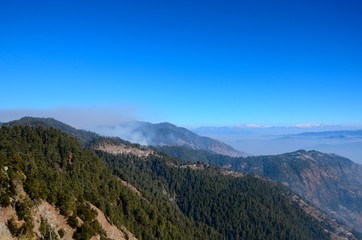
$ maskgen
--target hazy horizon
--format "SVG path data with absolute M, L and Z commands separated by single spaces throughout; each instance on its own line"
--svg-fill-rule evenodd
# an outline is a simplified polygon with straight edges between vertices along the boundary
M 232 124 L 225 124 L 221 123 L 213 125 L 208 124 L 202 125 L 181 125 L 166 120 L 154 121 L 143 118 L 138 118 L 128 108 L 129 114 L 126 115 L 107 107 L 97 109 L 73 107 L 61 107 L 57 108 L 37 110 L 29 109 L 12 109 L 6 110 L 0 109 L 0 122 L 4 123 L 20 119 L 24 117 L 47 118 L 53 118 L 78 129 L 91 130 L 97 127 L 104 126 L 113 126 L 128 122 L 136 121 L 149 122 L 154 124 L 166 122 L 173 124 L 179 127 L 183 127 L 192 130 L 197 129 L 210 128 L 221 129 L 225 128 L 238 129 L 250 129 L 256 131 L 267 131 L 271 129 L 293 129 L 305 131 L 324 131 L 347 130 L 355 130 L 362 129 L 362 125 L 356 124 L 316 123 L 300 122 L 296 123 L 274 124 L 247 123 L 243 122 Z M 125 107 L 122 111 L 126 111 Z
M 223 142 L 240 151 L 249 155 L 273 155 L 296 151 L 301 149 L 308 150 L 315 150 L 327 153 L 333 153 L 348 158 L 357 163 L 362 164 L 362 134 L 350 137 L 344 133 L 339 133 L 340 130 L 357 130 L 362 131 L 362 128 L 348 126 L 319 124 L 307 124 L 267 126 L 261 126 L 253 124 L 241 124 L 232 126 L 215 127 L 209 126 L 188 129 L 202 136 L 213 138 Z M 146 135 L 135 126 L 131 127 L 127 124 L 124 127 L 123 123 L 134 121 L 130 119 L 123 119 L 123 122 L 118 122 L 114 124 L 98 125 L 89 126 L 97 119 L 92 119 L 92 121 L 86 120 L 87 116 L 81 111 L 78 116 L 82 116 L 82 121 L 76 118 L 70 119 L 68 114 L 68 121 L 54 117 L 57 120 L 76 128 L 92 131 L 104 136 L 120 137 L 125 140 L 143 145 L 152 145 L 152 137 L 156 137 L 151 132 Z M 325 136 L 313 135 L 309 136 L 299 135 L 305 133 L 330 133 Z M 86 123 L 88 127 L 77 126 L 72 124 L 73 121 Z M 37 117 L 53 117 L 48 115 Z M 16 120 L 20 118 L 10 119 L 8 120 Z M 2 117 L 1 110 L 0 117 Z

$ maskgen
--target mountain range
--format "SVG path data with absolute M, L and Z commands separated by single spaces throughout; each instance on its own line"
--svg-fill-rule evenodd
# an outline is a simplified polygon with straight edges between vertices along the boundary
M 328 138 L 357 138 L 361 139 L 362 137 L 362 130 L 341 130 L 339 131 L 331 131 L 311 132 L 305 132 L 298 134 L 294 135 L 290 135 L 290 137 L 294 137 L 292 136 L 299 137 L 309 137 Z
M 240 127 L 205 127 L 192 130 L 201 135 L 211 137 L 222 141 L 236 149 L 240 149 L 253 155 L 272 155 L 296 151 L 300 149 L 312 150 L 316 150 L 329 153 L 334 153 L 348 158 L 358 163 L 362 163 L 362 131 L 357 129 L 348 129 L 348 127 L 338 126 L 320 125 L 308 127 L 266 127 L 262 128 Z
M 123 237 L 154 239 L 157 234 L 163 239 L 173 238 L 190 239 L 326 239 L 325 232 L 331 239 L 355 239 L 359 236 L 358 232 L 351 232 L 338 221 L 358 230 L 361 223 L 361 166 L 339 156 L 312 151 L 299 151 L 275 156 L 243 157 L 236 158 L 183 146 L 160 146 L 156 149 L 130 143 L 118 138 L 102 137 L 94 133 L 76 129 L 52 119 L 25 118 L 5 124 L 1 129 L 0 154 L 1 172 L 0 176 L 6 184 L 1 186 L 1 201 L 0 216 L 9 216 L 5 222 L 10 232 L 17 237 L 24 232 L 31 235 L 47 234 L 45 232 L 33 232 L 29 230 L 36 221 L 51 229 L 59 237 L 63 234 L 60 227 L 54 227 L 54 222 L 44 214 L 37 217 L 24 217 L 21 209 L 31 209 L 30 215 L 39 208 L 50 205 L 59 210 L 61 215 L 71 223 L 75 217 L 80 219 L 77 225 L 63 225 L 67 235 L 70 231 L 73 238 L 80 239 L 85 236 L 108 236 L 106 223 L 113 225 Z M 123 190 L 116 194 L 109 192 L 112 188 L 104 188 L 105 184 Z M 95 208 L 98 215 L 83 215 Z M 157 221 L 165 222 L 167 228 L 161 228 Z M 189 232 L 182 237 L 175 237 L 182 231 Z M 8 175 L 8 168 L 16 175 Z M 216 169 L 209 163 L 222 167 Z M 169 216 L 171 208 L 175 215 Z M 54 127 L 65 133 L 54 131 Z M 25 219 L 25 225 L 21 223 L 21 218 Z M 118 179 L 119 183 L 113 182 L 113 178 Z M 179 158 L 171 158 L 167 155 L 176 156 Z M 337 223 L 331 216 L 338 218 Z M 77 144 L 75 138 L 82 144 Z M 103 217 L 103 222 L 98 216 Z M 9 207 L 15 204 L 15 208 Z
M 220 141 L 207 137 L 203 137 L 185 128 L 179 127 L 166 122 L 162 123 L 154 124 L 147 122 L 132 121 L 134 122 L 128 122 L 115 126 L 107 126 L 99 127 L 95 130 L 100 134 L 108 136 L 116 136 L 126 140 L 144 145 L 155 146 L 185 146 L 195 150 L 203 150 L 218 154 L 227 155 L 233 157 L 247 156 L 248 154 L 235 149 Z
M 99 239 L 335 239 L 356 239 L 353 233 L 306 202 L 279 183 L 258 177 L 248 175 L 238 174 L 205 164 L 191 164 L 168 156 L 154 149 L 127 142 L 118 138 L 102 137 L 98 135 L 87 143 L 80 145 L 76 137 L 84 138 L 83 131 L 72 136 L 65 133 L 73 128 L 65 127 L 62 131 L 47 126 L 48 120 L 42 125 L 35 119 L 36 124 L 32 125 L 27 118 L 26 127 L 17 121 L 0 128 L 0 193 L 0 216 L 1 234 L 9 239 L 15 238 L 28 239 L 90 239 L 95 237 Z

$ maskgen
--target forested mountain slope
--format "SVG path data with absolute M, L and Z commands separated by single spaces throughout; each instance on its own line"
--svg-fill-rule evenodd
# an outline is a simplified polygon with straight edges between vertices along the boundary
M 76 140 L 57 130 L 43 127 L 34 128 L 19 126 L 12 127 L 1 127 L 0 132 L 0 148 L 1 208 L 15 206 L 18 219 L 11 219 L 5 223 L 15 237 L 22 237 L 35 238 L 35 233 L 40 229 L 33 229 L 35 224 L 31 210 L 44 200 L 57 207 L 62 215 L 67 218 L 69 226 L 73 227 L 75 232 L 73 236 L 76 239 L 88 239 L 92 236 L 99 235 L 105 239 L 104 233 L 95 219 L 95 213 L 89 208 L 89 202 L 103 211 L 111 223 L 115 224 L 120 229 L 127 228 L 137 239 L 217 239 L 221 236 L 213 229 L 202 224 L 196 225 L 179 211 L 174 209 L 171 203 L 163 202 L 151 203 L 138 195 L 126 186 L 105 167 L 104 162 L 90 151 L 84 150 Z
M 357 230 L 361 229 L 362 225 L 362 166 L 353 162 L 346 158 L 336 155 L 323 153 L 315 151 L 306 151 L 302 150 L 286 154 L 266 156 L 256 156 L 244 158 L 232 158 L 200 151 L 195 151 L 187 148 L 177 147 L 166 147 L 158 148 L 169 155 L 192 161 L 201 161 L 207 163 L 214 164 L 223 168 L 244 173 L 248 173 L 273 179 L 284 184 L 298 194 L 299 194 L 334 217 Z
M 188 216 L 198 222 L 202 222 L 214 227 L 228 239 L 305 239 L 307 233 L 297 233 L 301 228 L 308 231 L 320 224 L 325 229 L 330 230 L 328 224 L 323 224 L 309 218 L 301 209 L 299 205 L 290 200 L 293 195 L 288 189 L 278 184 L 246 175 L 242 176 L 230 172 L 226 172 L 214 167 L 203 164 L 188 164 L 176 162 L 165 155 L 151 155 L 145 158 L 140 158 L 136 155 L 110 154 L 103 151 L 97 151 L 98 155 L 105 160 L 110 169 L 114 170 L 115 175 L 131 183 L 143 192 L 147 192 L 158 198 L 167 198 L 179 208 Z M 315 236 L 308 235 L 313 239 L 319 237 L 320 232 Z M 337 232 L 342 227 L 336 226 Z M 351 235 L 349 239 L 356 239 Z M 293 219 L 298 219 L 296 224 Z

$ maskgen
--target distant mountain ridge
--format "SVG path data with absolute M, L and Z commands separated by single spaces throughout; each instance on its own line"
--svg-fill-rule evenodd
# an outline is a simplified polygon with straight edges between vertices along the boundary
M 303 124 L 280 126 L 268 126 L 253 124 L 244 124 L 236 126 L 231 126 L 215 127 L 211 126 L 207 127 L 201 127 L 193 129 L 193 131 L 199 134 L 203 134 L 206 136 L 224 136 L 222 135 L 232 136 L 243 135 L 241 136 L 256 135 L 277 135 L 292 134 L 296 134 L 313 131 L 313 132 L 332 131 L 336 131 L 341 130 L 339 126 L 332 125 L 318 124 Z
M 152 146 L 184 146 L 196 150 L 203 150 L 218 154 L 234 157 L 247 156 L 246 153 L 239 151 L 220 141 L 207 137 L 200 136 L 197 134 L 185 128 L 179 127 L 167 122 L 154 124 L 147 122 L 142 122 L 134 121 L 121 124 L 117 126 L 104 127 L 98 130 L 98 133 L 102 133 L 105 135 L 117 136 L 128 141 Z
M 117 126 L 102 128 L 103 135 L 108 136 L 116 136 L 127 141 L 144 145 L 157 146 L 166 146 L 170 145 L 181 146 L 185 146 L 197 150 L 203 150 L 218 154 L 234 157 L 246 156 L 247 154 L 240 151 L 236 150 L 220 141 L 206 137 L 202 137 L 184 128 L 178 127 L 169 123 L 163 123 L 155 124 L 144 122 L 133 121 Z M 100 135 L 96 133 L 75 128 L 53 118 L 22 117 L 23 118 L 5 123 L 2 125 L 20 125 L 37 127 L 35 126 L 46 126 L 58 129 L 74 137 L 84 145 L 88 144 L 93 140 L 100 137 Z
M 354 138 L 362 138 L 362 130 L 341 130 L 339 131 L 330 131 L 312 132 L 306 132 L 294 135 L 288 135 L 291 136 L 312 137 L 323 137 L 327 138 L 332 137 L 344 137 L 349 138 L 347 137 Z
M 253 155 L 273 155 L 296 151 L 299 149 L 311 150 L 315 150 L 328 153 L 332 153 L 349 158 L 355 162 L 362 164 L 362 130 L 355 127 L 349 126 L 325 125 L 327 126 L 305 127 L 272 127 L 268 128 L 224 127 L 205 127 L 192 130 L 198 134 L 220 140 L 236 149 L 240 149 Z

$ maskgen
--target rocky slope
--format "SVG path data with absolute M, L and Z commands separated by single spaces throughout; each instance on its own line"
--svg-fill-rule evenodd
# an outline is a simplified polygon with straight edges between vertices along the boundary
M 47 200 L 38 200 L 34 202 L 24 189 L 23 181 L 16 180 L 14 192 L 10 200 L 14 203 L 7 206 L 4 202 L 1 202 L 0 211 L 0 239 L 8 240 L 15 239 L 73 239 L 78 228 L 83 226 L 85 222 L 81 218 L 77 217 L 78 222 L 77 226 L 70 226 L 67 216 L 58 209 L 54 204 L 50 204 Z M 90 209 L 94 210 L 95 217 L 92 220 L 97 223 L 102 230 L 102 238 L 106 237 L 109 239 L 117 240 L 136 239 L 131 232 L 127 230 L 127 228 L 123 226 L 120 228 L 109 222 L 104 213 L 104 212 L 92 204 L 87 203 Z M 2 174 L 7 176 L 12 175 L 7 173 L 9 169 L 5 167 L 2 170 Z M 100 239 L 101 235 L 98 233 L 91 237 L 95 239 Z M 26 179 L 26 174 L 22 176 Z

